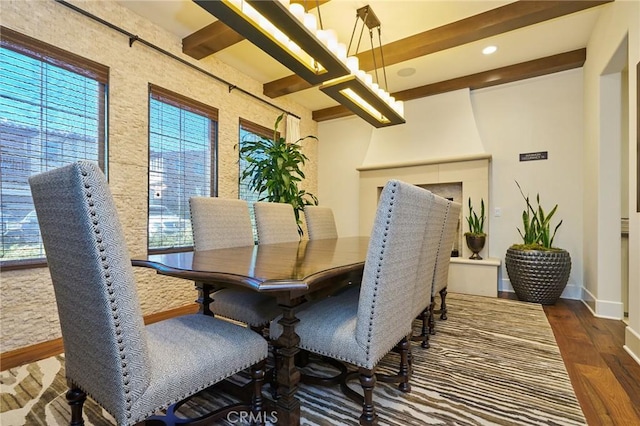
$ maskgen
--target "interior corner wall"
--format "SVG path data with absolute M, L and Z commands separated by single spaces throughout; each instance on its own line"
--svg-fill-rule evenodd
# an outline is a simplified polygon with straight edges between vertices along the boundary
M 608 149 L 606 136 L 601 127 L 606 116 L 602 113 L 607 106 L 603 104 L 603 91 L 610 82 L 605 76 L 613 70 L 607 69 L 622 44 L 626 42 L 626 56 L 628 71 L 622 74 L 628 78 L 628 84 L 621 85 L 628 88 L 629 96 L 624 96 L 628 103 L 623 110 L 628 115 L 623 121 L 629 128 L 621 133 L 629 138 L 628 150 L 629 174 L 628 194 L 629 240 L 629 323 L 625 337 L 625 347 L 640 364 L 640 261 L 640 212 L 636 210 L 638 185 L 637 174 L 638 107 L 637 92 L 637 65 L 640 60 L 640 1 L 617 1 L 604 6 L 587 45 L 587 59 L 584 66 L 585 92 L 585 164 L 589 172 L 584 174 L 584 186 L 593 194 L 589 202 L 585 202 L 585 215 L 584 232 L 591 235 L 598 234 L 598 238 L 590 244 L 585 243 L 585 277 L 586 287 L 598 302 L 606 303 L 613 293 L 611 286 L 619 286 L 606 275 L 607 265 L 602 264 L 607 258 L 600 254 L 609 249 L 613 242 L 601 240 L 609 221 L 600 216 L 607 214 L 606 193 L 610 191 L 621 191 L 620 187 L 614 189 L 606 176 L 612 169 L 618 174 L 618 168 L 611 168 L 613 159 L 601 154 Z
M 129 251 L 133 255 L 147 252 L 148 152 L 148 84 L 152 83 L 219 109 L 217 162 L 219 196 L 238 198 L 238 151 L 234 147 L 238 142 L 240 117 L 271 129 L 280 111 L 235 90 L 230 92 L 228 86 L 137 42 L 130 47 L 126 36 L 54 1 L 2 0 L 2 25 L 109 67 L 108 167 L 110 187 L 122 222 Z M 0 276 L 0 291 L 2 302 L 0 313 L 0 346 L 4 352 L 61 337 L 58 318 L 50 277 L 46 267 L 19 270 L 1 271 Z M 77 6 L 142 38 L 258 96 L 262 95 L 262 84 L 211 57 L 198 61 L 183 54 L 181 39 L 132 12 L 115 1 L 73 1 Z M 135 268 L 138 291 L 144 315 L 192 304 L 196 296 L 192 282 L 160 276 L 150 269 Z M 311 119 L 311 111 L 287 99 L 267 100 L 301 117 L 301 135 L 317 135 L 317 123 Z M 317 195 L 317 141 L 306 140 L 302 149 L 309 158 L 305 170 L 305 188 Z

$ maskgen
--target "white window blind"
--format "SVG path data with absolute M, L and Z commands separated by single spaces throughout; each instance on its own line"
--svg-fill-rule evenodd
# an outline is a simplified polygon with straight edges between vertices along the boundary
M 28 181 L 29 176 L 68 164 L 81 159 L 96 161 L 104 171 L 105 164 L 106 126 L 106 90 L 109 68 L 16 32 L 1 26 L 2 37 L 0 48 L 0 163 L 0 219 L 2 232 L 0 258 L 3 269 L 45 265 L 43 248 Z
M 168 252 L 188 249 L 193 246 L 189 205 L 189 198 L 193 196 L 210 196 L 215 195 L 216 168 L 215 164 L 216 130 L 219 110 L 154 85 L 150 85 L 149 130 L 149 204 L 148 227 L 148 248 L 150 252 Z

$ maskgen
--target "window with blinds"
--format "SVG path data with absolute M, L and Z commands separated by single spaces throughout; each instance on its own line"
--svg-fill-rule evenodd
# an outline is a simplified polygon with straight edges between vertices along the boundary
M 0 211 L 1 236 L 0 263 L 4 269 L 46 265 L 44 251 L 28 182 L 29 176 L 68 164 L 81 159 L 95 161 L 105 171 L 106 119 L 106 92 L 109 68 L 26 36 L 4 27 L 0 27 L 2 34 L 0 45 L 0 68 L 2 72 L 0 83 Z
M 239 158 L 239 198 L 248 202 L 252 224 L 254 232 L 254 240 L 257 241 L 257 236 L 253 206 L 260 198 L 260 194 L 250 189 L 250 178 L 242 179 L 242 175 L 244 171 L 249 165 L 247 161 Z M 240 118 L 239 146 L 242 148 L 243 144 L 250 141 L 256 141 L 263 138 L 271 140 L 274 136 L 273 130 L 244 119 Z M 279 138 L 279 131 L 275 136 Z
M 149 173 L 148 226 L 148 252 L 170 252 L 190 249 L 193 245 L 190 217 L 189 198 L 193 196 L 216 196 L 216 141 L 218 110 L 214 108 L 154 85 L 150 85 L 149 124 Z

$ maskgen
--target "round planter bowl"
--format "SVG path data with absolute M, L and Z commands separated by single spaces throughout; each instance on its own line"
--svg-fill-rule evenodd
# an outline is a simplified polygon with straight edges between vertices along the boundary
M 486 239 L 486 235 L 481 235 L 465 234 L 465 237 L 467 246 L 473 253 L 470 259 L 477 260 L 483 260 L 479 253 L 484 247 Z
M 530 250 L 520 250 L 509 248 L 506 254 L 505 264 L 509 278 L 519 300 L 547 305 L 551 305 L 555 303 L 562 293 L 567 283 L 571 268 L 571 260 L 569 252 L 565 250 L 544 251 Z

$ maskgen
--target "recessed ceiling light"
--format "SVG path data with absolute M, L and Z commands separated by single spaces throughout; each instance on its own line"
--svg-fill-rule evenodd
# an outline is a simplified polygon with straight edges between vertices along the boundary
M 492 54 L 497 51 L 498 47 L 494 45 L 490 45 L 490 46 L 485 47 L 482 51 L 483 54 L 488 55 Z
M 397 75 L 403 77 L 407 77 L 412 75 L 415 74 L 416 70 L 415 68 L 402 68 L 404 69 L 400 69 L 397 73 Z

